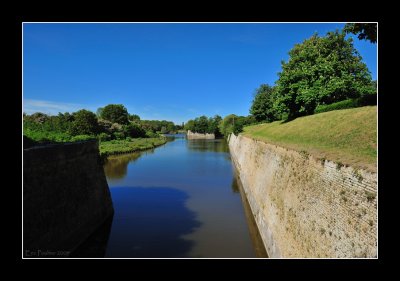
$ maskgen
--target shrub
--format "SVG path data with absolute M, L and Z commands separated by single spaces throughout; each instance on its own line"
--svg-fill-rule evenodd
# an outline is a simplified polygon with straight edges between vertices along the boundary
M 107 141 L 111 140 L 111 136 L 109 134 L 102 132 L 104 133 L 100 133 L 98 136 L 98 139 L 101 141 Z
M 375 94 L 367 94 L 355 99 L 349 99 L 330 104 L 326 105 L 318 105 L 315 110 L 314 113 L 320 113 L 335 110 L 336 110 L 359 107 L 372 105 L 376 105 L 377 103 L 377 95 Z
M 134 138 L 145 137 L 146 133 L 144 129 L 138 124 L 134 123 L 129 123 L 131 124 L 125 125 L 122 128 L 123 133 L 124 131 L 125 136 L 128 136 Z
M 148 138 L 156 138 L 160 136 L 158 134 L 151 131 L 146 131 L 145 137 L 146 136 Z
M 315 110 L 314 113 L 319 113 L 326 112 L 334 110 L 344 109 L 357 107 L 359 106 L 357 100 L 353 99 L 348 99 L 342 101 L 326 105 L 318 105 Z
M 125 138 L 125 134 L 121 132 L 114 132 L 113 134 L 115 138 L 115 139 L 120 140 L 126 139 Z

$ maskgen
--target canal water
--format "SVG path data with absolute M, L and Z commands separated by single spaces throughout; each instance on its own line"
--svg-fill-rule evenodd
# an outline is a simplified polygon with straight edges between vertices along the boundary
M 240 187 L 231 161 L 226 140 L 186 140 L 183 135 L 175 135 L 164 145 L 154 149 L 142 152 L 109 157 L 104 167 L 111 193 L 115 211 L 105 251 L 105 257 L 132 258 L 242 258 L 265 257 L 265 253 L 246 201 L 242 201 Z

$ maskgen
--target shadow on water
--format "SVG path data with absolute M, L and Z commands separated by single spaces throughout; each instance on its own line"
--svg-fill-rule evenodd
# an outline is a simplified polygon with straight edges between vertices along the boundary
M 231 185 L 232 192 L 235 193 L 240 193 L 240 190 L 238 185 L 237 178 L 235 177 L 233 177 Z
M 147 258 L 156 257 L 186 257 L 192 247 L 194 242 L 182 238 L 183 235 L 188 234 L 192 232 L 201 225 L 194 212 L 186 208 L 185 203 L 188 198 L 186 193 L 176 189 L 167 187 L 113 187 L 111 190 L 115 211 L 111 233 L 105 257 L 130 257 Z
M 110 156 L 107 158 L 105 163 L 103 167 L 104 167 L 104 171 L 107 178 L 112 179 L 121 179 L 125 177 L 127 173 L 127 169 L 128 165 L 130 162 L 134 162 L 139 159 L 142 155 L 152 154 L 154 153 L 154 149 L 150 149 L 145 151 L 139 152 L 135 152 L 127 154 L 123 154 L 114 156 Z

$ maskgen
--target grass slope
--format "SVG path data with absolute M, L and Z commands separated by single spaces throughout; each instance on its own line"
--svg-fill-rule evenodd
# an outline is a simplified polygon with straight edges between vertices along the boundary
M 269 143 L 292 149 L 299 151 L 305 151 L 314 156 L 320 159 L 324 158 L 330 160 L 355 167 L 362 168 L 372 171 L 376 171 L 377 151 L 377 106 L 365 106 L 365 107 L 332 111 L 299 118 L 287 123 L 281 121 L 245 127 L 243 135 Z

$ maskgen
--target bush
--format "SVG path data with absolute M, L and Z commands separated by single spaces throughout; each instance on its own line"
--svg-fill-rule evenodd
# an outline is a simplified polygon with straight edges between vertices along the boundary
M 146 136 L 148 138 L 156 138 L 160 136 L 158 134 L 151 131 L 146 131 L 145 137 Z
M 145 137 L 146 133 L 144 129 L 138 124 L 134 123 L 129 123 L 131 124 L 125 125 L 122 128 L 123 133 L 124 131 L 125 136 L 128 136 L 134 138 Z
M 120 140 L 124 140 L 125 138 L 125 134 L 121 132 L 114 132 L 113 134 L 115 138 L 115 139 Z
M 366 94 L 368 95 L 363 95 L 362 97 L 355 99 L 349 99 L 334 103 L 326 105 L 318 105 L 315 110 L 314 113 L 319 113 L 326 112 L 334 110 L 338 110 L 343 109 L 352 108 L 371 105 L 376 105 L 377 103 L 377 95 L 375 94 Z
M 100 133 L 97 137 L 98 140 L 101 141 L 107 141 L 111 140 L 111 136 L 109 134 L 102 132 L 104 133 Z
M 353 99 L 348 99 L 342 101 L 326 105 L 318 105 L 315 110 L 314 113 L 319 113 L 342 109 L 358 107 L 358 103 L 357 100 Z

